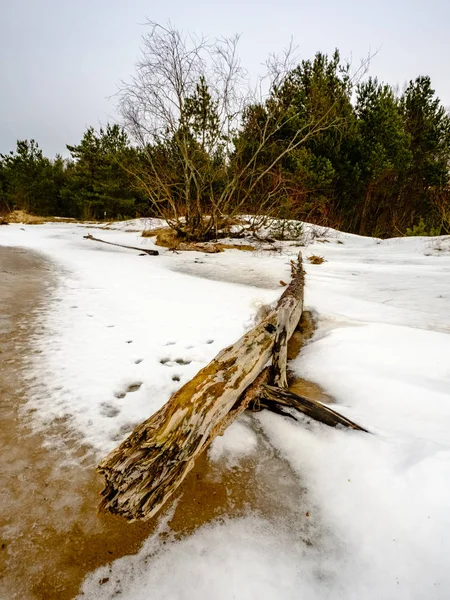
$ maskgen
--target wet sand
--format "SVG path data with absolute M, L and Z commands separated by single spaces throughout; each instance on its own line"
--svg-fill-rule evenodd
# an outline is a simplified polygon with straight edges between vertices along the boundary
M 32 432 L 21 415 L 27 392 L 26 382 L 22 375 L 33 349 L 30 341 L 38 312 L 44 310 L 54 281 L 51 265 L 41 257 L 25 250 L 0 247 L 0 420 L 0 599 L 61 600 L 74 598 L 86 574 L 96 568 L 122 556 L 137 552 L 141 544 L 155 528 L 156 520 L 131 524 L 118 517 L 96 514 L 102 481 L 91 458 L 69 462 L 65 453 L 44 446 L 45 436 Z M 239 516 L 252 510 L 271 518 L 304 520 L 304 532 L 308 530 L 304 501 L 305 492 L 285 461 L 276 454 L 263 435 L 258 435 L 258 451 L 256 456 L 242 461 L 237 469 L 211 463 L 204 454 L 180 488 L 176 509 L 170 525 L 181 536 L 222 515 Z M 64 439 L 71 439 L 61 424 L 59 434 Z

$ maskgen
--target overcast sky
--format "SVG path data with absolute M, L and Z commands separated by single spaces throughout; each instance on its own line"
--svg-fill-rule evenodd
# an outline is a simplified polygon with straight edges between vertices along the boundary
M 116 121 L 114 94 L 121 79 L 125 79 L 132 73 L 146 18 L 166 24 L 169 19 L 176 28 L 214 35 L 242 34 L 240 46 L 242 63 L 255 74 L 269 53 L 281 51 L 293 36 L 301 58 L 311 58 L 319 50 L 330 54 L 336 46 L 355 65 L 370 52 L 381 49 L 372 61 L 370 73 L 389 83 L 402 87 L 410 79 L 422 74 L 430 75 L 435 89 L 445 104 L 450 106 L 450 35 L 450 0 L 339 0 L 228 0 L 219 3 L 205 0 L 0 0 L 0 153 L 13 149 L 17 139 L 34 138 L 49 156 L 65 150 L 65 143 L 77 143 L 87 125 L 98 127 L 108 121 Z

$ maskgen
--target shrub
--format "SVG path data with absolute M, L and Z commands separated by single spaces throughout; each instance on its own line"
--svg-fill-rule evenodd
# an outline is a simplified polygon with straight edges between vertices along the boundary
M 270 227 L 269 231 L 269 235 L 273 238 L 277 240 L 283 241 L 287 240 L 288 241 L 298 240 L 302 239 L 303 233 L 303 226 L 301 222 L 287 219 L 278 219 L 273 221 Z
M 432 227 L 428 228 L 423 218 L 421 217 L 418 224 L 415 225 L 411 228 L 407 228 L 405 236 L 439 236 L 441 232 L 441 227 Z

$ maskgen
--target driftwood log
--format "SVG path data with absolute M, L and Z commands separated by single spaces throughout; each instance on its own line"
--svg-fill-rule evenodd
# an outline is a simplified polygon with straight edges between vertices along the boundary
M 287 344 L 298 324 L 303 310 L 304 276 L 301 253 L 297 261 L 292 264 L 292 280 L 275 307 L 264 319 L 235 343 L 222 351 L 190 381 L 177 391 L 163 407 L 135 429 L 129 437 L 103 460 L 98 468 L 106 479 L 99 510 L 120 514 L 131 521 L 151 518 L 172 495 L 192 468 L 196 459 L 208 446 L 214 438 L 222 433 L 240 413 L 250 406 L 253 410 L 266 408 L 282 414 L 294 410 L 300 411 L 329 425 L 341 425 L 364 430 L 324 405 L 295 395 L 283 389 L 287 384 Z
M 303 305 L 303 292 L 304 278 L 300 253 L 294 278 L 281 297 L 275 310 L 234 344 L 223 350 L 190 381 L 177 391 L 163 407 L 133 431 L 129 437 L 100 463 L 99 468 L 106 481 L 101 508 L 124 516 L 130 520 L 149 518 L 159 510 L 177 488 L 194 465 L 195 460 L 207 446 L 230 422 L 229 413 L 232 408 L 234 419 L 246 408 L 245 402 L 235 406 L 240 396 L 262 371 L 270 359 L 276 336 L 285 329 L 285 339 L 290 338 L 296 328 Z M 290 311 L 282 310 L 288 304 Z

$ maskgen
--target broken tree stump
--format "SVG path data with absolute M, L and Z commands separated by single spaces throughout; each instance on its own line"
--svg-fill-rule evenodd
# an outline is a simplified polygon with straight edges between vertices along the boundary
M 265 368 L 272 355 L 275 340 L 278 340 L 280 360 L 284 360 L 285 352 L 283 348 L 295 330 L 303 309 L 304 276 L 301 253 L 295 266 L 293 280 L 283 293 L 274 310 L 261 322 L 234 344 L 223 350 L 189 382 L 176 392 L 162 408 L 135 429 L 129 437 L 100 463 L 99 470 L 105 478 L 105 484 L 99 509 L 122 515 L 131 521 L 151 518 L 172 495 L 194 465 L 195 460 L 218 434 L 222 432 L 246 407 L 246 402 L 237 402 L 243 393 Z

